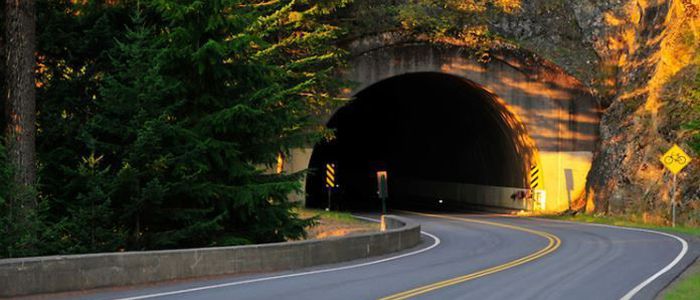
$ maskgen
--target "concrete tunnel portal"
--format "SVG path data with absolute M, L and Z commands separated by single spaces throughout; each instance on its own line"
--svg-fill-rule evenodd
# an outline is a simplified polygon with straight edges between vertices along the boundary
M 326 125 L 335 132 L 335 137 L 315 145 L 309 164 L 309 172 L 306 182 L 306 206 L 324 208 L 329 204 L 325 179 L 325 164 L 334 163 L 336 171 L 335 183 L 339 186 L 332 190 L 331 208 L 346 210 L 380 209 L 380 202 L 377 196 L 376 171 L 387 170 L 390 195 L 389 206 L 393 208 L 464 208 L 474 203 L 449 194 L 441 195 L 444 189 L 473 189 L 476 193 L 484 187 L 509 187 L 513 195 L 510 201 L 517 201 L 515 191 L 529 188 L 529 168 L 535 158 L 535 150 L 524 127 L 499 99 L 474 82 L 457 76 L 434 72 L 420 72 L 395 76 L 378 82 L 357 93 L 353 100 L 336 112 Z M 497 203 L 481 203 L 482 206 L 504 206 Z
M 464 47 L 418 42 L 386 44 L 384 39 L 351 42 L 349 49 L 353 55 L 341 76 L 355 85 L 342 91 L 342 96 L 354 99 L 337 110 L 318 116 L 318 122 L 336 130 L 336 139 L 292 150 L 282 161 L 281 172 L 292 173 L 308 171 L 301 193 L 290 195 L 290 199 L 311 207 L 326 208 L 327 195 L 322 178 L 326 162 L 336 163 L 338 188 L 333 194 L 333 208 L 348 209 L 377 209 L 379 204 L 376 194 L 376 169 L 388 170 L 390 204 L 394 207 L 422 202 L 434 206 L 440 198 L 447 204 L 463 204 L 473 207 L 494 207 L 519 210 L 563 211 L 570 208 L 573 200 L 582 197 L 599 134 L 600 106 L 596 97 L 577 79 L 547 61 L 534 59 L 529 54 L 505 52 L 486 62 L 475 59 Z M 512 195 L 532 190 L 537 201 L 516 201 Z

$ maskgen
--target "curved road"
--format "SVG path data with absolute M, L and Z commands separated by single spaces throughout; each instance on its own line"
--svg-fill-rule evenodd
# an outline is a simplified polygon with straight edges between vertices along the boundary
M 494 215 L 450 214 L 439 215 L 417 214 L 400 214 L 420 223 L 423 231 L 434 236 L 425 235 L 422 248 L 405 251 L 405 256 L 395 259 L 391 256 L 370 260 L 284 273 L 264 274 L 126 289 L 83 295 L 85 299 L 344 299 L 584 299 L 618 299 L 631 296 L 635 299 L 653 299 L 659 291 L 691 262 L 694 255 L 682 255 L 684 243 L 671 236 L 648 232 L 584 224 Z M 380 259 L 390 259 L 377 263 L 371 263 Z

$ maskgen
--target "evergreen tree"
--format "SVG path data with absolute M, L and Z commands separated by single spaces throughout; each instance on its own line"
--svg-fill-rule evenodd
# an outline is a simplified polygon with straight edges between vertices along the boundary
M 39 163 L 40 192 L 50 199 L 51 221 L 57 222 L 68 213 L 65 209 L 84 188 L 70 182 L 79 175 L 78 168 L 91 153 L 81 139 L 81 133 L 89 119 L 96 113 L 95 101 L 99 95 L 99 85 L 112 63 L 106 53 L 115 46 L 115 40 L 124 36 L 125 24 L 129 24 L 127 2 L 111 6 L 103 4 L 99 1 L 88 1 L 73 4 L 69 1 L 40 0 L 38 4 L 38 59 L 40 64 L 39 87 L 37 91 L 38 117 L 37 144 Z
M 38 202 L 39 205 L 30 211 L 18 209 L 17 207 L 13 206 L 11 200 L 18 192 L 22 192 L 23 188 L 18 188 L 16 184 L 13 180 L 14 172 L 14 167 L 8 158 L 6 148 L 0 142 L 0 258 L 5 257 L 18 257 L 35 255 L 45 250 L 48 245 L 41 244 L 44 238 L 46 233 L 50 234 L 51 229 L 45 227 L 40 217 L 41 214 L 46 214 L 45 205 L 45 201 Z M 18 219 L 17 214 L 22 214 L 21 218 L 22 222 L 17 222 Z
M 2 212 L 6 212 L 10 209 L 4 206 L 6 204 L 9 197 L 10 190 L 11 176 L 10 168 L 8 164 L 6 155 L 6 151 L 2 143 L 0 143 L 0 204 L 3 207 Z
M 242 1 L 224 0 L 202 1 L 146 0 L 134 1 L 88 1 L 38 0 L 37 82 L 39 183 L 37 213 L 27 219 L 32 221 L 35 234 L 25 238 L 7 222 L 8 210 L 0 211 L 0 257 L 44 254 L 225 245 L 278 241 L 303 237 L 305 227 L 314 222 L 295 216 L 287 194 L 300 190 L 300 174 L 279 174 L 269 171 L 279 155 L 287 155 L 292 148 L 313 144 L 325 133 L 315 117 L 330 108 L 341 84 L 335 76 L 344 54 L 333 45 L 340 31 L 326 20 L 335 8 L 345 5 L 343 0 L 311 1 Z M 6 206 L 12 188 L 0 182 L 0 206 Z M 11 175 L 0 154 L 0 179 Z
M 0 141 L 0 247 L 0 257 L 5 257 L 9 256 L 7 253 L 10 249 L 14 239 L 14 235 L 9 235 L 13 231 L 11 228 L 11 207 L 9 203 L 9 199 L 11 188 L 11 182 L 12 178 L 6 155 L 6 151 L 2 143 Z
M 123 229 L 115 222 L 113 214 L 104 214 L 105 218 L 98 220 L 94 219 L 98 211 L 90 207 L 94 204 L 112 203 L 110 199 L 93 199 L 108 191 L 114 178 L 104 176 L 104 162 L 88 167 L 88 161 L 94 157 L 81 137 L 87 123 L 96 113 L 95 101 L 99 95 L 99 86 L 111 64 L 107 52 L 115 46 L 115 39 L 123 37 L 126 25 L 129 21 L 130 1 L 124 1 L 105 3 L 101 1 L 84 1 L 38 0 L 37 20 L 38 24 L 37 57 L 38 62 L 37 85 L 38 124 L 37 143 L 39 166 L 39 191 L 40 209 L 37 218 L 40 223 L 39 237 L 42 247 L 29 255 L 80 253 L 94 251 L 114 251 L 124 248 Z M 113 240 L 106 235 L 112 233 Z M 99 176 L 91 176 L 91 171 Z M 98 224 L 91 228 L 91 224 Z
M 124 248 L 126 238 L 123 227 L 114 222 L 116 218 L 112 205 L 111 195 L 108 194 L 111 175 L 109 167 L 101 168 L 102 157 L 91 156 L 84 158 L 78 169 L 78 173 L 71 183 L 82 187 L 74 200 L 67 203 L 66 208 L 67 214 L 58 225 L 61 231 L 66 233 L 60 242 L 59 249 L 66 253 L 109 252 Z
M 118 212 L 118 221 L 128 231 L 130 249 L 145 249 L 207 245 L 220 229 L 220 217 L 212 214 L 213 208 L 201 206 L 186 200 L 196 200 L 196 194 L 188 198 L 182 192 L 191 188 L 190 174 L 179 170 L 190 167 L 191 155 L 200 151 L 192 142 L 193 134 L 190 130 L 180 125 L 174 113 L 182 105 L 174 96 L 181 88 L 179 82 L 162 74 L 164 49 L 163 38 L 147 25 L 138 11 L 133 19 L 134 29 L 127 30 L 124 41 L 118 41 L 110 56 L 113 67 L 105 78 L 96 107 L 97 114 L 88 123 L 85 140 L 91 150 L 104 156 L 106 164 L 114 171 L 109 194 L 113 201 L 113 209 Z
M 291 210 L 292 206 L 287 200 L 288 193 L 299 190 L 299 174 L 272 174 L 267 171 L 279 154 L 315 141 L 320 133 L 312 127 L 314 113 L 327 108 L 339 85 L 334 78 L 334 68 L 339 65 L 342 53 L 333 47 L 331 41 L 336 38 L 337 28 L 318 23 L 319 17 L 331 11 L 331 2 L 320 5 L 299 4 L 289 1 L 260 5 L 237 1 L 194 1 L 184 4 L 177 1 L 141 2 L 152 13 L 148 27 L 144 17 L 137 15 L 132 21 L 136 25 L 111 53 L 114 68 L 106 76 L 96 107 L 97 114 L 89 123 L 85 140 L 94 154 L 103 155 L 108 166 L 115 171 L 111 201 L 131 239 L 128 247 L 134 249 L 151 249 L 185 246 L 227 245 L 256 242 L 268 242 L 303 237 L 304 228 L 314 220 L 300 220 Z

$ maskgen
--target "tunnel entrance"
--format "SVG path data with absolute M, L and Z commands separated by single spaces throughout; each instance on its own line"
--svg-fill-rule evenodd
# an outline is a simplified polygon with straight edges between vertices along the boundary
M 376 171 L 386 170 L 388 174 L 389 202 L 390 208 L 462 207 L 474 205 L 502 206 L 500 201 L 516 200 L 513 194 L 516 190 L 528 188 L 528 171 L 534 156 L 534 149 L 523 126 L 498 98 L 471 81 L 452 75 L 431 72 L 405 74 L 380 81 L 359 92 L 348 104 L 338 110 L 326 125 L 335 131 L 335 137 L 318 143 L 314 148 L 310 161 L 306 183 L 307 207 L 325 208 L 328 204 L 325 167 L 327 163 L 335 164 L 335 184 L 331 196 L 331 208 L 343 210 L 378 210 L 381 205 L 377 195 Z M 489 189 L 504 190 L 491 196 L 494 200 L 477 200 L 480 194 L 489 193 Z

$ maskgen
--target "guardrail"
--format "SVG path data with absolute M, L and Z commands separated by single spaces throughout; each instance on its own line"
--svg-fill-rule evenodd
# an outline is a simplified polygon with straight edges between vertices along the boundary
M 290 270 L 382 255 L 410 248 L 420 243 L 420 226 L 400 217 L 387 215 L 382 218 L 383 231 L 379 232 L 324 239 L 278 243 L 225 247 L 171 250 L 126 252 L 6 259 L 0 260 L 0 297 L 8 297 L 35 294 L 83 290 L 105 287 L 132 285 L 209 276 Z

